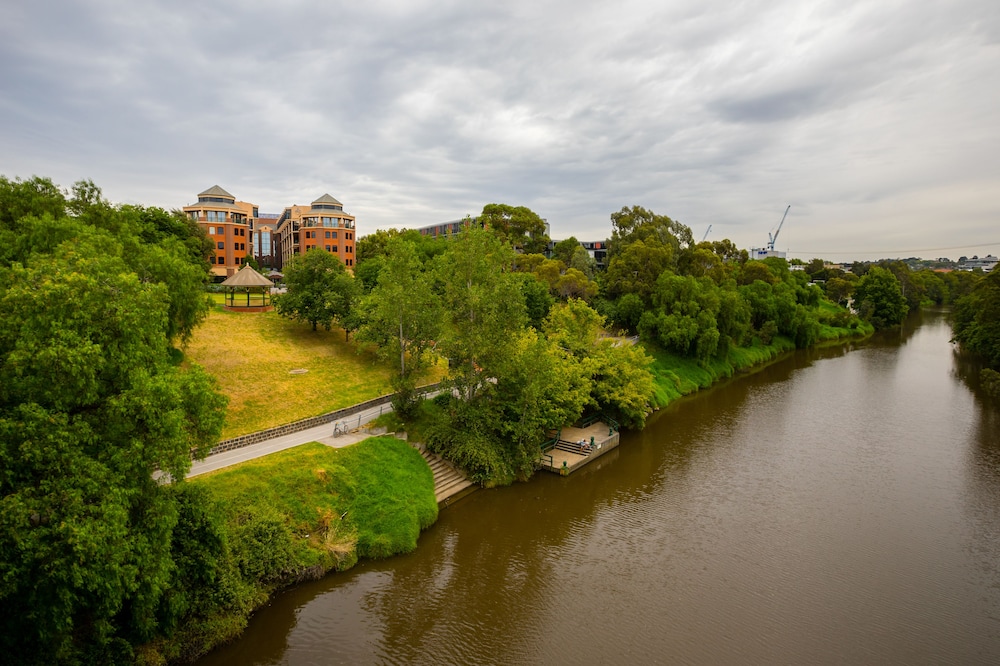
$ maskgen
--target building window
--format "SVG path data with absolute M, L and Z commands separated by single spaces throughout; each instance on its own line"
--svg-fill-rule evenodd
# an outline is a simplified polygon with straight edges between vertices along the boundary
M 338 252 L 338 246 L 334 245 L 333 247 L 332 245 L 332 252 Z M 329 246 L 328 249 L 330 249 Z
M 218 241 L 217 244 L 217 249 L 221 250 L 224 249 L 224 242 L 220 241 Z
M 330 231 L 326 231 L 325 234 L 325 238 L 330 239 L 331 237 L 331 233 Z
M 338 236 L 338 232 L 334 231 L 330 233 L 332 233 L 332 238 L 336 239 Z

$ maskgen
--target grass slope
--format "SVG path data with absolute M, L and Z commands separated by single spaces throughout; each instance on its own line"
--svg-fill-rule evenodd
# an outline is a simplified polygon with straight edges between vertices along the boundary
M 794 350 L 794 343 L 784 337 L 776 337 L 769 346 L 758 343 L 750 347 L 732 347 L 726 356 L 714 358 L 707 362 L 700 362 L 695 359 L 677 355 L 646 343 L 644 347 L 654 361 L 650 367 L 654 377 L 654 408 L 658 409 L 666 406 L 678 398 L 708 387 L 719 380 L 731 377 L 737 372 L 770 361 L 785 352 Z
M 230 507 L 231 520 L 249 504 L 264 504 L 278 511 L 295 533 L 300 535 L 319 558 L 327 551 L 331 519 L 340 523 L 336 530 L 340 536 L 356 539 L 358 557 L 382 558 L 415 549 L 419 532 L 435 522 L 438 514 L 432 473 L 420 453 L 407 443 L 390 436 L 369 438 L 346 448 L 333 448 L 317 443 L 303 445 L 191 479 L 191 483 L 205 484 L 221 505 Z
M 203 367 L 219 381 L 221 390 L 230 400 L 222 438 L 229 438 L 313 416 L 351 405 L 391 392 L 390 380 L 392 369 L 379 362 L 368 352 L 359 353 L 354 342 L 346 342 L 342 329 L 312 331 L 310 325 L 291 321 L 273 313 L 234 313 L 215 307 L 204 323 L 196 329 L 185 349 L 185 356 Z M 297 369 L 308 370 L 303 374 L 288 374 Z M 428 377 L 427 382 L 436 381 L 438 373 Z
M 142 648 L 140 664 L 161 664 L 167 661 L 190 661 L 243 632 L 252 611 L 266 604 L 271 594 L 282 587 L 353 566 L 360 557 L 386 557 L 415 550 L 420 531 L 436 521 L 438 514 L 432 473 L 418 451 L 394 437 L 372 438 L 339 450 L 317 443 L 307 444 L 189 480 L 176 489 L 182 499 L 204 497 L 203 510 L 187 520 L 183 536 L 187 573 L 183 603 L 193 604 L 182 622 Z

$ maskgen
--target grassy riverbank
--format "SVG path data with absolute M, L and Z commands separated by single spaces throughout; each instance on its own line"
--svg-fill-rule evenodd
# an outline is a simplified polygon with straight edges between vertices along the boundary
M 199 364 L 218 380 L 221 391 L 230 399 L 222 438 L 234 437 L 342 408 L 391 392 L 392 369 L 377 361 L 372 354 L 347 341 L 342 329 L 312 331 L 310 325 L 289 320 L 274 313 L 236 313 L 215 308 L 193 334 L 184 351 L 186 358 Z M 438 380 L 444 370 L 433 367 L 426 377 L 427 384 Z
M 708 387 L 721 380 L 732 377 L 735 373 L 744 371 L 772 360 L 784 353 L 795 350 L 795 344 L 787 338 L 778 335 L 768 344 L 764 344 L 757 338 L 751 346 L 739 347 L 730 347 L 726 355 L 703 361 L 670 353 L 652 345 L 643 345 L 654 360 L 650 368 L 654 376 L 655 396 L 653 406 L 659 410 L 678 398 Z M 820 305 L 821 312 L 830 313 L 821 322 L 819 338 L 821 342 L 828 342 L 866 337 L 875 331 L 870 324 L 855 320 L 854 328 L 833 325 L 844 310 L 831 303 L 825 302 Z
M 339 450 L 314 442 L 192 479 L 176 487 L 182 509 L 178 529 L 183 529 L 179 575 L 185 588 L 177 591 L 175 603 L 190 608 L 170 637 L 145 647 L 145 663 L 192 659 L 241 633 L 251 613 L 266 603 L 271 593 L 290 584 L 321 577 L 330 571 L 349 569 L 361 557 L 380 558 L 413 551 L 421 531 L 435 522 L 438 514 L 431 471 L 417 450 L 394 437 L 376 437 Z

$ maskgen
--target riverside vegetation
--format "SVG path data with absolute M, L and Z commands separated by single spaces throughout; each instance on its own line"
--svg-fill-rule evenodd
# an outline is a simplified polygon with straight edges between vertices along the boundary
M 192 658 L 241 631 L 249 614 L 278 587 L 349 566 L 359 557 L 383 557 L 414 548 L 418 532 L 436 519 L 431 474 L 416 451 L 391 438 L 376 438 L 342 452 L 311 444 L 196 480 L 158 486 L 151 478 L 155 467 L 183 480 L 193 454 L 202 456 L 223 432 L 227 399 L 243 382 L 214 367 L 226 387 L 190 359 L 211 357 L 205 347 L 184 359 L 180 349 L 195 336 L 211 310 L 204 291 L 212 247 L 198 225 L 161 209 L 110 205 L 91 182 L 78 183 L 69 194 L 43 179 L 0 180 L 0 510 L 0 649 L 24 663 L 159 663 Z M 429 445 L 487 486 L 530 477 L 546 431 L 570 424 L 587 411 L 604 412 L 629 427 L 640 428 L 649 412 L 677 397 L 788 350 L 892 325 L 925 300 L 946 302 L 968 293 L 960 334 L 973 349 L 990 349 L 991 322 L 976 319 L 977 307 L 994 298 L 993 281 L 980 290 L 973 281 L 907 273 L 894 264 L 860 267 L 861 276 L 827 276 L 825 289 L 809 282 L 819 271 L 791 271 L 784 260 L 751 261 L 728 241 L 695 243 L 687 226 L 635 206 L 613 214 L 608 269 L 601 272 L 573 238 L 545 257 L 544 223 L 527 208 L 492 204 L 482 211 L 490 229 L 469 228 L 450 241 L 427 239 L 414 232 L 381 231 L 359 240 L 355 277 L 335 269 L 332 280 L 309 279 L 326 274 L 315 251 L 292 260 L 290 293 L 275 305 L 308 328 L 341 329 L 377 382 L 359 393 L 393 387 L 397 411 Z M 449 359 L 444 383 L 452 390 L 429 402 L 416 399 L 415 386 L 442 358 Z M 283 335 L 290 329 L 273 316 L 247 315 Z M 853 294 L 860 318 L 841 305 Z M 297 298 L 302 290 L 318 291 L 327 297 Z M 270 384 L 278 379 L 265 373 L 252 379 Z

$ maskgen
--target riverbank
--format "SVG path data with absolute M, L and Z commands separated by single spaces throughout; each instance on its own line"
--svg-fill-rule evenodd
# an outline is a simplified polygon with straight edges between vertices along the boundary
M 344 450 L 343 457 L 328 456 L 329 448 L 318 444 L 308 444 L 203 477 L 196 483 L 205 485 L 223 514 L 230 545 L 238 552 L 256 553 L 259 561 L 241 566 L 258 577 L 242 594 L 241 601 L 227 604 L 211 617 L 198 616 L 161 647 L 160 654 L 172 658 L 191 659 L 240 634 L 253 611 L 267 603 L 271 594 L 284 587 L 353 567 L 360 557 L 380 558 L 415 550 L 419 533 L 438 519 L 431 476 L 428 482 L 429 469 L 414 449 L 392 437 L 370 439 Z M 657 408 L 751 368 L 761 367 L 795 348 L 793 342 L 778 337 L 769 345 L 730 349 L 725 357 L 704 363 L 652 349 Z M 371 497 L 370 506 L 361 511 L 351 506 L 351 498 Z M 410 471 L 389 479 L 401 464 Z M 347 452 L 364 448 L 365 453 L 355 458 Z M 428 500 L 435 505 L 433 513 L 426 506 Z
M 565 478 L 548 475 L 500 491 L 476 494 L 442 514 L 411 555 L 370 563 L 281 593 L 253 619 L 245 637 L 209 656 L 200 665 L 333 663 L 496 663 L 499 654 L 509 663 L 788 663 L 973 664 L 1000 663 L 1000 639 L 995 620 L 1000 610 L 1000 512 L 1000 444 L 995 437 L 1000 413 L 969 387 L 946 320 L 924 314 L 924 326 L 881 333 L 863 342 L 799 351 L 683 399 L 652 417 L 642 433 L 626 433 L 623 445 L 599 467 Z
M 730 347 L 725 355 L 703 361 L 674 354 L 651 345 L 643 345 L 647 352 L 654 359 L 650 368 L 654 377 L 655 394 L 653 403 L 654 409 L 661 409 L 679 398 L 709 387 L 736 374 L 758 368 L 796 349 L 794 341 L 782 336 L 776 336 L 768 345 L 757 340 L 749 347 Z M 869 324 L 860 321 L 858 328 L 840 328 L 829 326 L 822 326 L 820 340 L 817 344 L 834 344 L 866 338 L 874 333 L 874 328 Z
M 317 443 L 306 444 L 191 479 L 175 487 L 182 511 L 177 529 L 183 532 L 181 566 L 185 588 L 175 591 L 173 602 L 188 608 L 181 622 L 165 637 L 143 647 L 141 663 L 161 664 L 167 661 L 190 661 L 241 634 L 251 614 L 267 603 L 271 595 L 284 587 L 353 567 L 360 558 L 384 558 L 414 550 L 420 533 L 438 519 L 432 472 L 416 448 L 391 436 L 369 438 L 347 448 L 333 448 Z

